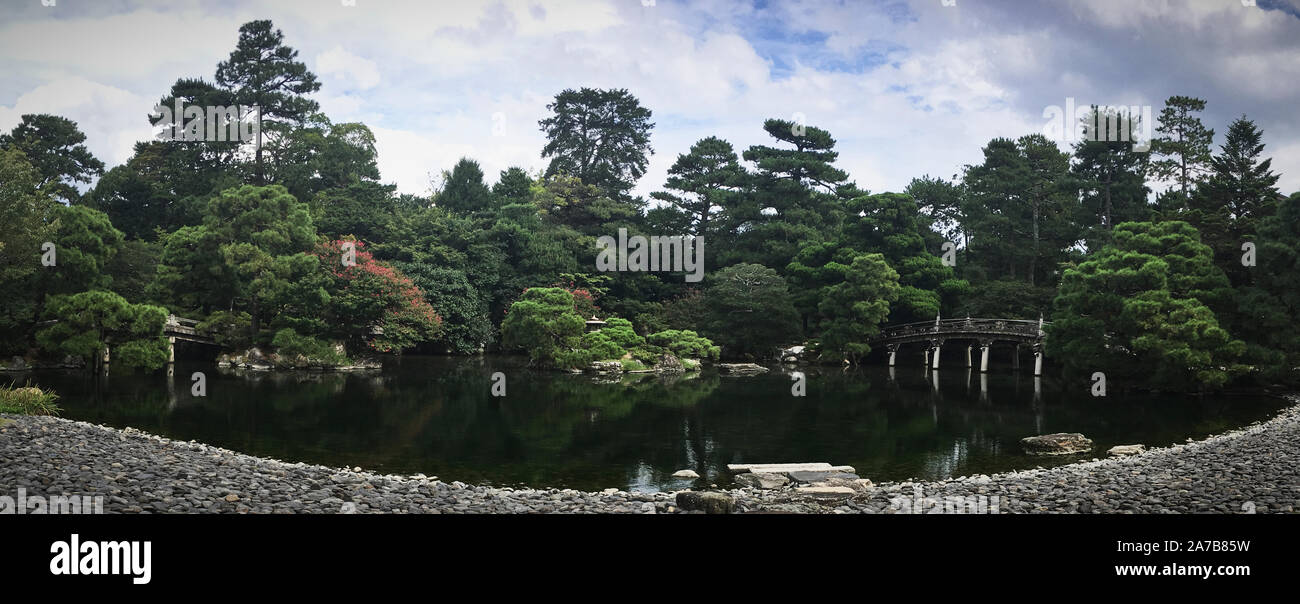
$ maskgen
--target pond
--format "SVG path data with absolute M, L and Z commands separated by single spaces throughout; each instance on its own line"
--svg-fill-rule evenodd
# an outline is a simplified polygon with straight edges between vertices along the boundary
M 1287 403 L 1279 399 L 1249 396 L 1188 397 L 1155 395 L 1091 397 L 1088 383 L 1070 384 L 1004 369 L 985 376 L 960 368 L 928 372 L 922 367 L 806 368 L 806 396 L 791 395 L 791 376 L 782 369 L 755 377 L 724 377 L 711 370 L 669 378 L 642 374 L 607 379 L 528 369 L 515 357 L 464 358 L 409 356 L 387 360 L 381 373 L 234 372 L 203 363 L 178 363 L 173 378 L 162 373 L 91 378 L 86 373 L 43 371 L 8 378 L 54 388 L 65 417 L 203 442 L 258 456 L 391 473 L 422 473 L 471 483 L 594 490 L 612 487 L 641 491 L 682 489 L 693 482 L 670 477 L 675 470 L 691 468 L 703 477 L 698 485 L 730 486 L 727 463 L 825 462 L 855 466 L 859 474 L 875 481 L 942 478 L 1053 465 L 1079 459 L 1033 457 L 1022 454 L 1017 443 L 1021 437 L 1052 432 L 1081 432 L 1095 441 L 1098 457 L 1115 444 L 1171 445 L 1268 418 Z M 197 370 L 206 373 L 206 397 L 191 397 L 190 374 Z M 493 372 L 505 374 L 506 396 L 492 397 Z

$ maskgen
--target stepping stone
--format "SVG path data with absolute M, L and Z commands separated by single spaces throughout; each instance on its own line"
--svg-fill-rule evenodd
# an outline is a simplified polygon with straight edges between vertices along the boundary
M 848 487 L 801 487 L 796 489 L 797 494 L 802 495 L 816 499 L 843 499 L 851 497 L 857 492 L 853 489 Z
M 797 471 L 818 471 L 833 472 L 856 473 L 854 467 L 844 465 L 836 466 L 823 462 L 809 463 L 763 464 L 728 464 L 727 469 L 733 473 L 757 472 L 786 473 Z
M 740 485 L 763 489 L 771 489 L 780 487 L 789 483 L 789 480 L 785 474 L 779 473 L 756 472 L 739 474 L 734 479 L 735 482 Z
M 1108 451 L 1108 455 L 1118 457 L 1138 454 L 1145 451 L 1145 446 L 1141 444 L 1134 445 L 1121 445 L 1112 447 Z

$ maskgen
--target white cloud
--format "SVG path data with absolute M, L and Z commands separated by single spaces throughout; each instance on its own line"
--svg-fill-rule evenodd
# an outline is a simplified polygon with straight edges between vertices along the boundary
M 1222 134 L 1231 118 L 1246 112 L 1262 126 L 1284 183 L 1300 183 L 1300 126 L 1292 117 L 1300 71 L 1293 40 L 1300 35 L 1300 21 L 1280 11 L 1242 10 L 1216 2 L 1013 4 L 960 1 L 955 8 L 918 0 L 907 8 L 813 1 L 771 3 L 761 12 L 750 3 L 709 0 L 687 3 L 660 0 L 650 7 L 633 0 L 548 1 L 534 0 L 452 3 L 358 0 L 355 7 L 322 1 L 248 2 L 220 8 L 192 1 L 126 12 L 105 5 L 96 18 L 72 12 L 27 11 L 22 20 L 0 25 L 0 52 L 10 73 L 0 81 L 0 98 L 17 99 L 14 108 L 0 107 L 0 129 L 26 111 L 58 113 L 82 123 L 92 149 L 110 164 L 125 160 L 134 141 L 148 136 L 144 114 L 178 77 L 206 77 L 233 48 L 241 22 L 270 17 L 323 83 L 315 98 L 333 121 L 364 121 L 376 133 L 382 176 L 405 192 L 427 192 L 430 173 L 438 174 L 464 155 L 478 159 L 490 179 L 510 164 L 533 169 L 545 166 L 537 123 L 557 91 L 584 86 L 627 88 L 654 112 L 653 157 L 636 193 L 646 194 L 662 186 L 668 167 L 699 138 L 716 135 L 731 141 L 739 154 L 749 145 L 770 143 L 760 126 L 765 118 L 804 113 L 810 124 L 829 130 L 839 143 L 840 163 L 862 187 L 896 191 L 921 174 L 949 176 L 980 159 L 980 149 L 994 136 L 1016 137 L 1042 130 L 1042 109 L 1074 95 L 1080 102 L 1160 104 L 1170 94 L 1192 94 L 1211 102 L 1205 119 Z
M 79 78 L 61 78 L 41 85 L 21 95 L 12 107 L 0 106 L 0 131 L 7 132 L 20 122 L 23 114 L 45 113 L 64 116 L 77 122 L 79 129 L 88 136 L 85 144 L 92 153 L 110 167 L 127 160 L 133 151 L 134 143 L 152 137 L 148 114 L 155 101 L 118 88 Z
M 316 56 L 316 73 L 328 82 L 341 86 L 343 90 L 367 90 L 373 88 L 380 83 L 381 79 L 379 68 L 377 63 L 350 53 L 338 45 L 331 49 Z

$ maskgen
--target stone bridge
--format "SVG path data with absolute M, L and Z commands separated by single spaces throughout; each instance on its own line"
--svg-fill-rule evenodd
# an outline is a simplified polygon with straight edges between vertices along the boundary
M 991 349 L 994 342 L 1010 342 L 1016 345 L 1017 353 L 1013 358 L 1013 367 L 1019 368 L 1019 346 L 1026 345 L 1031 346 L 1035 357 L 1034 376 L 1041 376 L 1042 371 L 1044 328 L 1047 324 L 1041 318 L 1037 320 L 995 319 L 936 319 L 932 321 L 887 326 L 868 342 L 874 347 L 883 346 L 888 350 L 889 367 L 895 366 L 898 349 L 906 344 L 926 343 L 925 366 L 938 370 L 941 347 L 948 340 L 966 341 L 966 367 L 972 367 L 972 347 L 977 344 L 981 350 L 980 372 L 988 372 Z

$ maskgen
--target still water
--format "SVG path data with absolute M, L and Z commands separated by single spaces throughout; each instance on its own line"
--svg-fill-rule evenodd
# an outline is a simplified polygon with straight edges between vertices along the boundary
M 807 368 L 806 397 L 791 396 L 791 375 L 780 371 L 756 377 L 725 377 L 711 371 L 670 378 L 644 374 L 605 379 L 526 369 L 512 357 L 459 358 L 408 356 L 387 361 L 382 372 L 368 374 L 235 372 L 204 364 L 178 363 L 173 378 L 160 374 L 92 378 L 83 373 L 37 372 L 16 378 L 56 389 L 64 417 L 121 427 L 128 426 L 182 440 L 192 439 L 254 455 L 389 473 L 423 473 L 443 479 L 508 486 L 561 487 L 595 490 L 612 487 L 644 491 L 689 487 L 693 481 L 671 478 L 672 472 L 689 467 L 704 477 L 700 484 L 729 485 L 727 463 L 827 462 L 854 466 L 860 475 L 874 480 L 931 479 L 1054 465 L 1068 460 L 1024 456 L 1018 449 L 1020 437 L 1055 432 L 1081 432 L 1095 441 L 1099 455 L 1115 444 L 1169 445 L 1266 419 L 1286 403 L 1266 397 L 1089 396 L 1089 383 L 1072 384 L 1005 370 L 983 377 L 960 367 L 927 374 L 923 367 L 839 369 Z M 202 370 L 207 376 L 207 397 L 191 397 L 190 374 Z M 492 373 L 506 374 L 506 397 L 491 396 Z

